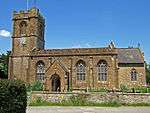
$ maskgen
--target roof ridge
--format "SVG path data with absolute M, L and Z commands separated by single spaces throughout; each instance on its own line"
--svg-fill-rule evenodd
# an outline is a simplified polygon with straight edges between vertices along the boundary
M 73 49 L 104 49 L 109 47 L 96 47 L 98 48 L 95 47 L 91 48 L 93 47 L 90 48 L 58 48 L 46 49 L 42 49 L 45 50 L 66 50 L 70 49 L 68 50 Z
M 134 48 L 115 48 L 118 49 L 140 49 L 136 47 Z

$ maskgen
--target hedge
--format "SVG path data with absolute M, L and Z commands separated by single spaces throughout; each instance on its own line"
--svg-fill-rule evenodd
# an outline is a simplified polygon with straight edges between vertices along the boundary
M 27 97 L 25 84 L 23 82 L 16 80 L 0 80 L 0 113 L 26 113 L 27 101 Z

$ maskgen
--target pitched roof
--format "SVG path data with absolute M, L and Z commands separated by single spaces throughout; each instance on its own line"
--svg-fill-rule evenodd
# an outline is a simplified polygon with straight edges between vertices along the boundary
M 144 57 L 143 57 L 141 52 L 140 49 L 136 48 L 119 48 L 117 49 L 118 53 L 118 57 L 119 63 L 144 63 Z
M 83 55 L 114 55 L 112 54 L 118 55 L 118 59 L 119 63 L 144 63 L 144 58 L 142 54 L 142 53 L 139 48 L 117 48 L 111 49 L 108 47 L 104 47 L 106 48 L 78 48 L 62 49 L 48 49 L 44 50 L 32 51 L 32 55 L 35 56 L 50 56 L 48 57 L 53 56 L 68 56 L 72 55 L 70 56 Z
M 110 49 L 107 47 L 103 48 L 77 48 L 63 49 L 51 49 L 41 50 L 33 52 L 33 55 L 35 52 L 35 55 L 46 55 L 50 56 L 51 54 L 51 56 L 60 55 L 100 55 L 107 54 L 105 55 L 110 54 L 117 54 L 117 51 L 114 49 Z

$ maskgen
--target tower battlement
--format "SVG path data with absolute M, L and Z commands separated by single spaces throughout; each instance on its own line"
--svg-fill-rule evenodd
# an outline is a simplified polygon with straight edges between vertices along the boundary
M 40 13 L 39 9 L 38 9 L 34 7 L 28 10 L 24 10 L 16 11 L 13 12 L 13 20 L 16 20 L 28 18 L 38 18 L 44 22 L 45 22 L 45 19 L 44 18 Z

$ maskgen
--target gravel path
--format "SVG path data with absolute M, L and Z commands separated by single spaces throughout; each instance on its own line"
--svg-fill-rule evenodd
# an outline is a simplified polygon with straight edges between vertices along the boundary
M 29 107 L 28 106 L 27 113 L 150 113 L 150 107 L 117 107 L 119 108 L 113 107 Z

